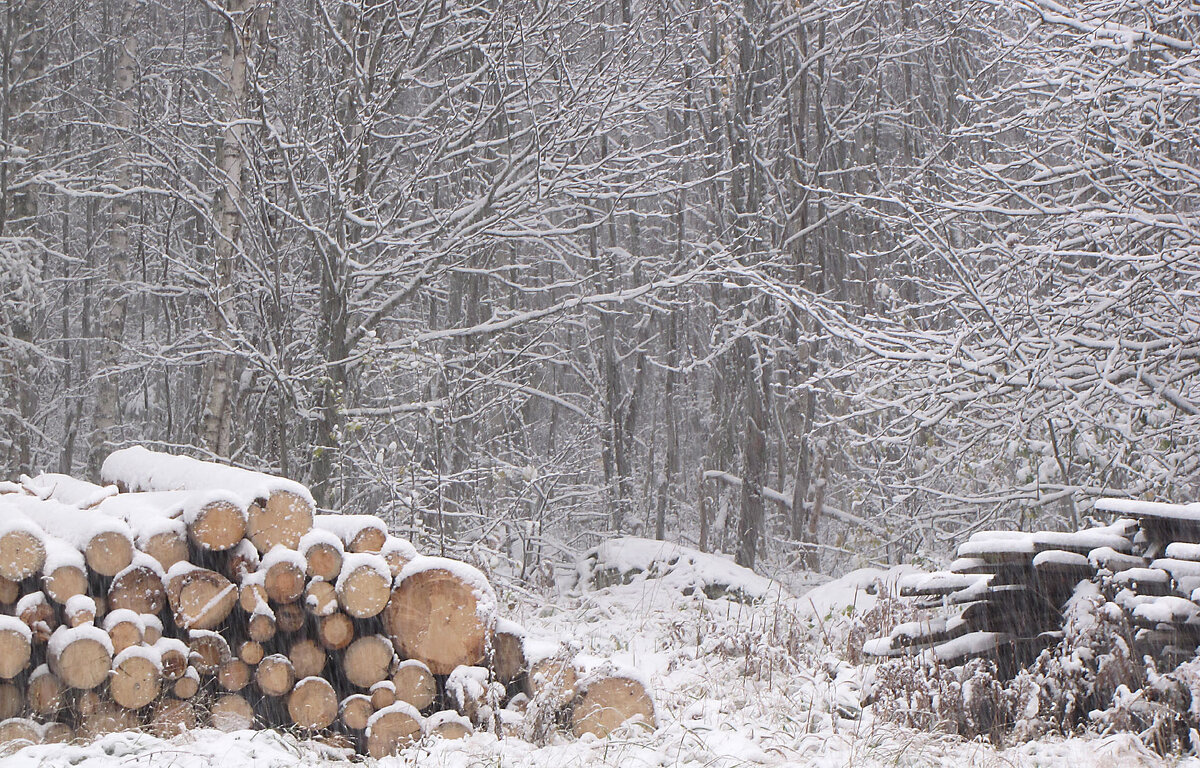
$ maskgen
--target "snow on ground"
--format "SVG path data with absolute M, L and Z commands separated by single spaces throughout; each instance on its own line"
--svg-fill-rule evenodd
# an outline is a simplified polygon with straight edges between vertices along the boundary
M 574 590 L 541 607 L 525 601 L 509 608 L 531 637 L 577 643 L 582 653 L 605 657 L 640 671 L 653 687 L 661 720 L 656 730 L 632 724 L 607 739 L 555 737 L 541 745 L 483 734 L 461 741 L 432 741 L 380 762 L 381 768 L 517 768 L 588 768 L 599 765 L 626 768 L 733 768 L 737 766 L 942 766 L 946 768 L 1029 766 L 1200 766 L 1200 760 L 1163 760 L 1146 749 L 1134 736 L 1125 734 L 1045 740 L 998 750 L 984 742 L 902 728 L 874 720 L 871 707 L 859 708 L 860 688 L 870 669 L 846 662 L 844 652 L 862 637 L 851 629 L 876 603 L 865 587 L 878 578 L 897 579 L 906 569 L 857 571 L 795 598 L 777 591 L 755 606 L 694 592 L 685 597 L 671 581 L 635 573 L 629 582 L 594 590 Z M 344 754 L 280 733 L 247 731 L 231 734 L 201 729 L 168 742 L 140 734 L 114 734 L 85 745 L 32 746 L 2 760 L 5 768 L 33 766 L 196 768 L 203 766 L 322 766 L 343 763 Z M 733 565 L 722 565 L 722 578 L 738 574 Z

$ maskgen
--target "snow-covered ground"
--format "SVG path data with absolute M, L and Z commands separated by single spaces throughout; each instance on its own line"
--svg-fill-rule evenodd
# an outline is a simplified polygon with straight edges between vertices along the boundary
M 1163 760 L 1129 734 L 1045 740 L 999 749 L 982 742 L 902 728 L 875 720 L 871 707 L 859 707 L 861 685 L 871 670 L 846 662 L 846 649 L 862 639 L 854 629 L 876 602 L 863 588 L 882 572 L 861 570 L 795 598 L 775 589 L 753 606 L 686 588 L 690 576 L 716 565 L 724 581 L 738 580 L 738 568 L 683 558 L 670 578 L 633 577 L 632 581 L 590 591 L 568 589 L 550 605 L 521 601 L 509 611 L 522 620 L 530 636 L 578 643 L 582 653 L 606 657 L 639 671 L 652 685 L 660 712 L 657 730 L 631 724 L 608 739 L 553 737 L 544 745 L 480 734 L 466 740 L 423 743 L 380 765 L 457 768 L 492 767 L 584 768 L 588 766 L 727 768 L 735 766 L 1070 766 L 1117 766 L 1200 765 L 1200 760 Z M 174 768 L 328 765 L 346 759 L 336 751 L 277 732 L 222 733 L 203 729 L 168 742 L 141 734 L 114 734 L 85 745 L 34 745 L 2 760 L 4 768 L 31 766 L 170 766 Z M 763 582 L 751 579 L 744 586 L 761 591 Z

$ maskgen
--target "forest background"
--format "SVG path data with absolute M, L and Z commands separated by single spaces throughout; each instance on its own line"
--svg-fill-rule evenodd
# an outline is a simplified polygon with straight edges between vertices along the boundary
M 307 482 L 324 508 L 379 514 L 425 549 L 467 557 L 517 581 L 543 582 L 566 556 L 616 533 L 658 537 L 725 553 L 769 573 L 899 562 L 946 552 L 952 540 L 979 526 L 1075 527 L 1099 494 L 1194 501 L 1200 480 L 1200 9 L 1188 0 L 1013 0 L 717 0 L 9 0 L 0 32 L 0 464 L 8 474 L 60 471 L 92 477 L 110 449 L 138 442 L 279 473 Z

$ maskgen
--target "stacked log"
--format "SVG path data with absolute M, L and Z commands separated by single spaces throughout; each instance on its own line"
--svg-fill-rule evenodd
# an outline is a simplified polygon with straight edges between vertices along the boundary
M 460 738 L 479 730 L 519 734 L 522 714 L 532 700 L 563 730 L 604 735 L 635 716 L 653 725 L 654 712 L 646 685 L 607 667 L 592 670 L 570 650 L 555 646 L 553 681 L 546 682 L 544 651 L 533 652 L 520 627 L 499 617 L 494 591 L 482 573 L 463 562 L 422 555 L 373 516 L 317 514 L 310 491 L 293 480 L 133 447 L 112 454 L 102 468 L 104 487 L 54 473 L 0 485 L 0 735 L 28 741 L 67 740 L 138 727 L 166 736 L 203 724 L 223 729 L 294 727 L 317 737 L 340 739 L 375 757 L 391 754 L 423 737 Z
M 958 557 L 946 571 L 912 575 L 899 581 L 899 592 L 923 618 L 896 625 L 888 635 L 867 641 L 863 649 L 868 656 L 885 657 L 922 654 L 951 667 L 979 657 L 995 660 L 1002 675 L 1009 675 L 1026 666 L 1040 651 L 1062 639 L 1063 609 L 1082 583 L 1092 584 L 1106 599 L 1120 608 L 1133 630 L 1135 651 L 1172 666 L 1195 657 L 1200 641 L 1200 504 L 1180 505 L 1101 498 L 1095 508 L 1123 515 L 1110 525 L 1071 532 L 981 531 L 958 547 Z

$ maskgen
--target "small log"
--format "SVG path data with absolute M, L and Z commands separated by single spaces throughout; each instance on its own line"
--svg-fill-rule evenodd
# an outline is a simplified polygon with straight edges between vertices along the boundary
M 347 647 L 342 658 L 342 669 L 346 679 L 358 688 L 367 689 L 376 683 L 387 678 L 394 665 L 395 655 L 391 642 L 383 635 L 369 635 L 358 638 Z
M 113 672 L 110 680 L 109 691 L 114 701 L 121 706 L 130 709 L 139 709 L 147 705 L 159 695 L 161 684 L 161 663 L 152 647 L 138 646 L 126 650 L 116 656 L 113 662 Z
M 372 705 L 377 710 L 389 706 L 397 701 L 395 685 L 391 680 L 383 680 L 371 686 L 369 693 Z
M 313 730 L 328 728 L 338 716 L 339 704 L 336 694 L 331 684 L 323 678 L 313 676 L 304 678 L 297 683 L 288 698 L 288 712 L 293 722 L 302 728 Z
M 45 536 L 41 529 L 29 520 L 15 516 L 0 523 L 0 576 L 16 583 L 42 570 L 46 559 L 46 549 L 43 541 Z
M 65 707 L 66 701 L 66 689 L 59 678 L 51 672 L 48 665 L 42 664 L 30 675 L 26 689 L 26 699 L 28 703 L 29 710 L 40 717 L 52 717 Z
M 645 724 L 651 728 L 655 727 L 655 714 L 653 702 L 645 687 L 638 681 L 627 677 L 615 676 L 604 676 L 581 684 L 579 694 L 572 706 L 571 720 L 572 730 L 576 737 L 591 733 L 602 738 L 629 720 L 640 717 Z
M 303 594 L 306 582 L 304 559 L 299 553 L 276 546 L 263 557 L 260 568 L 264 573 L 264 588 L 271 602 L 278 604 L 296 602 Z
M 458 712 L 451 710 L 446 710 L 434 714 L 424 720 L 423 733 L 428 736 L 435 736 L 439 738 L 451 740 L 461 739 L 472 735 L 473 731 L 471 723 Z
M 116 575 L 131 564 L 135 550 L 132 535 L 126 524 L 122 523 L 119 529 L 114 525 L 112 530 L 103 530 L 90 537 L 85 545 L 84 554 L 86 565 L 92 572 L 111 577 Z
M 418 556 L 416 549 L 407 539 L 392 536 L 388 536 L 380 553 L 388 565 L 393 578 L 399 575 L 405 566 Z
M 242 610 L 249 614 L 253 613 L 259 604 L 269 604 L 269 597 L 262 582 L 266 574 L 257 572 L 243 577 L 240 588 L 238 601 Z
M 277 632 L 277 624 L 275 614 L 266 603 L 260 602 L 251 615 L 247 623 L 247 629 L 250 639 L 259 643 L 268 642 L 274 638 Z
M 212 727 L 225 732 L 230 732 L 252 728 L 255 723 L 255 716 L 254 709 L 244 697 L 238 694 L 229 693 L 218 696 L 211 708 L 210 715 Z
M 229 552 L 227 567 L 227 576 L 235 583 L 243 583 L 247 576 L 256 573 L 259 569 L 261 562 L 260 554 L 248 540 L 243 539 Z
M 421 719 L 419 713 L 409 705 L 402 702 L 398 702 L 387 708 L 376 712 L 369 718 L 365 734 L 368 754 L 377 759 L 396 754 L 402 749 L 412 744 L 421 736 Z
M 246 511 L 234 502 L 227 499 L 217 499 L 204 504 L 194 511 L 190 510 L 186 513 L 189 538 L 201 550 L 217 552 L 231 549 L 237 546 L 246 535 L 247 521 Z
M 160 638 L 154 644 L 159 653 L 163 677 L 168 680 L 173 681 L 178 680 L 185 676 L 189 668 L 189 659 L 190 651 L 186 643 L 176 638 Z
M 275 609 L 277 629 L 281 632 L 288 633 L 298 632 L 305 626 L 306 615 L 302 606 L 298 602 L 279 604 Z
M 180 699 L 187 700 L 193 697 L 198 693 L 200 685 L 200 679 L 199 674 L 195 668 L 189 666 L 183 675 L 176 680 L 172 688 L 172 692 L 174 696 Z
M 142 552 L 137 552 L 130 565 L 122 570 L 114 577 L 107 594 L 108 610 L 128 609 L 138 614 L 148 614 L 155 615 L 161 612 L 166 603 L 166 591 L 163 584 L 163 573 L 157 560 Z
M 260 691 L 265 695 L 275 697 L 283 696 L 287 694 L 293 689 L 295 681 L 295 674 L 290 660 L 282 654 L 273 654 L 263 658 L 255 668 L 255 681 Z
M 23 671 L 28 667 L 32 652 L 33 634 L 29 627 L 20 619 L 9 616 L 0 616 L 0 678 L 11 679 Z
M 263 505 L 253 504 L 248 510 L 246 536 L 260 552 L 267 552 L 275 546 L 281 545 L 289 549 L 296 549 L 302 536 L 313 527 L 314 508 L 311 502 L 298 494 L 288 491 L 274 491 Z
M 252 640 L 243 642 L 239 647 L 238 652 L 238 658 L 250 666 L 255 666 L 261 661 L 265 654 L 264 648 L 261 643 Z
M 17 717 L 11 717 L 0 722 L 0 743 L 6 753 L 10 753 L 25 745 L 35 745 L 41 743 L 41 730 L 33 720 Z
M 315 641 L 305 638 L 292 643 L 288 651 L 288 657 L 292 664 L 295 674 L 298 679 L 321 676 L 325 669 L 327 662 L 327 655 L 325 650 Z
M 309 582 L 305 589 L 304 606 L 306 611 L 310 614 L 317 617 L 327 616 L 338 610 L 338 596 L 334 584 L 317 578 Z
M 190 664 L 202 675 L 215 675 L 221 666 L 233 657 L 227 642 L 224 637 L 216 632 L 205 630 L 192 630 L 189 634 L 188 646 Z
M 75 740 L 75 731 L 70 725 L 60 722 L 46 722 L 42 727 L 42 744 L 64 744 L 69 743 Z
M 344 612 L 356 619 L 363 619 L 375 616 L 382 612 L 387 605 L 391 595 L 392 577 L 385 561 L 380 556 L 367 553 L 348 554 L 344 560 L 342 572 L 336 585 L 339 604 Z
M 332 584 L 341 573 L 343 556 L 343 544 L 337 536 L 330 532 L 318 529 L 314 529 L 304 534 L 297 549 L 305 557 L 307 577 L 314 579 L 321 579 Z
M 177 563 L 188 560 L 190 554 L 186 536 L 177 530 L 165 530 L 143 537 L 139 535 L 137 542 L 138 548 L 143 552 L 156 560 L 165 572 Z
M 161 621 L 157 615 L 142 614 L 139 618 L 141 619 L 143 626 L 143 641 L 149 644 L 154 644 L 161 638 L 163 629 Z M 107 621 L 110 612 L 105 612 L 105 620 Z
M 15 609 L 17 617 L 29 628 L 32 634 L 32 642 L 40 644 L 46 643 L 58 626 L 58 620 L 54 610 L 42 592 L 31 592 L 20 599 L 17 603 Z
M 422 557 L 409 564 L 399 577 L 383 616 L 385 626 L 397 649 L 405 656 L 423 661 L 435 675 L 449 674 L 457 665 L 476 666 L 484 660 L 494 624 L 495 596 L 484 575 L 469 566 L 442 558 Z
M 576 695 L 575 687 L 578 681 L 578 675 L 573 660 L 557 655 L 538 660 L 531 664 L 526 680 L 526 691 L 531 698 L 551 702 L 557 706 L 565 704 Z
M 63 613 L 68 627 L 77 627 L 87 623 L 94 623 L 97 615 L 97 607 L 94 599 L 85 595 L 76 595 L 70 599 L 64 607 Z
M 393 684 L 396 699 L 408 703 L 418 710 L 424 711 L 431 706 L 437 694 L 437 681 L 425 664 L 416 660 L 407 660 L 400 663 L 391 679 Z
M 88 586 L 88 579 L 84 557 L 80 552 L 64 542 L 47 538 L 47 557 L 43 566 L 42 585 L 45 592 L 54 602 L 64 606 L 73 596 L 86 594 Z
M 358 553 L 378 553 L 384 546 L 388 537 L 386 524 L 375 515 L 360 515 L 338 514 L 336 515 L 317 515 L 312 522 L 313 529 L 329 532 L 338 537 L 347 552 Z
M 330 650 L 340 650 L 348 646 L 354 640 L 354 625 L 352 620 L 343 613 L 333 613 L 318 620 L 318 634 L 321 645 Z
M 361 731 L 365 729 L 370 718 L 375 712 L 369 696 L 362 694 L 353 694 L 343 699 L 339 707 L 339 718 L 344 726 L 351 730 Z
M 164 696 L 154 703 L 150 717 L 149 723 L 152 733 L 159 738 L 168 739 L 195 729 L 198 725 L 198 719 L 195 706 L 191 702 Z
M 186 563 L 177 563 L 167 575 L 167 596 L 177 625 L 183 630 L 212 629 L 224 621 L 237 601 L 238 593 L 233 584 L 221 574 Z
M 525 631 L 519 625 L 503 619 L 498 621 L 493 638 L 491 665 L 496 680 L 504 684 L 513 682 L 526 667 L 524 648 Z
M 251 677 L 252 667 L 239 659 L 233 658 L 222 663 L 217 672 L 218 683 L 222 689 L 231 692 L 238 692 L 249 684 Z
M 113 645 L 114 653 L 119 653 L 127 648 L 142 644 L 146 640 L 144 622 L 140 615 L 128 610 L 119 610 L 108 612 L 103 622 L 103 629 L 108 634 Z M 156 641 L 146 641 L 151 644 Z
M 112 644 L 107 634 L 93 625 L 84 625 L 76 628 L 58 627 L 48 642 L 47 649 L 50 668 L 67 687 L 82 690 L 89 690 L 98 686 L 107 679 L 112 665 Z

